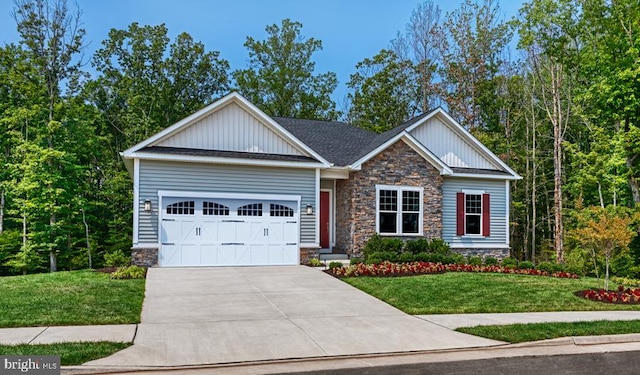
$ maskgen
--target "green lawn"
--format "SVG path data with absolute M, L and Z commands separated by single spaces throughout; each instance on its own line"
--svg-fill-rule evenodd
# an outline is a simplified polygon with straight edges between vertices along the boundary
M 640 310 L 640 305 L 615 305 L 591 301 L 576 297 L 573 292 L 586 289 L 602 287 L 602 282 L 594 278 L 568 279 L 535 276 L 504 274 L 490 274 L 451 272 L 442 274 L 404 277 L 367 277 L 345 278 L 344 281 L 410 314 L 493 313 L 559 311 L 635 310 Z
M 111 280 L 107 274 L 90 271 L 74 271 L 20 276 L 0 277 L 0 327 L 19 327 L 53 325 L 82 325 L 139 323 L 144 294 L 145 280 Z
M 106 342 L 88 343 L 84 342 L 81 343 L 36 344 L 38 345 L 25 344 L 19 345 L 0 345 L 0 352 L 3 355 L 60 355 L 61 359 L 61 365 L 66 366 L 78 365 L 96 359 L 105 357 L 110 355 L 131 345 L 131 343 L 120 343 Z
M 514 343 L 526 342 L 572 336 L 589 336 L 621 334 L 635 333 L 640 332 L 640 321 L 637 320 L 633 321 L 602 321 L 590 322 L 556 323 L 518 324 L 508 325 L 467 327 L 457 329 L 457 331 L 501 341 Z

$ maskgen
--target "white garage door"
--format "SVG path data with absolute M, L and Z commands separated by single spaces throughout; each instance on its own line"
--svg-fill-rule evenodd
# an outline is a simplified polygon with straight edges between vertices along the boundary
M 248 265 L 294 265 L 299 263 L 298 237 L 299 226 L 298 201 L 261 200 L 251 199 L 179 198 L 163 198 L 163 208 L 161 222 L 161 249 L 159 255 L 159 266 L 225 266 Z

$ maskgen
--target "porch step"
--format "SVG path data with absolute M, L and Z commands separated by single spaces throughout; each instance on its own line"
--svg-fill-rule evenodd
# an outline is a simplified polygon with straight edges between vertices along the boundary
M 323 253 L 319 254 L 319 260 L 323 261 L 327 260 L 332 261 L 336 261 L 349 260 L 347 254 L 321 254 Z

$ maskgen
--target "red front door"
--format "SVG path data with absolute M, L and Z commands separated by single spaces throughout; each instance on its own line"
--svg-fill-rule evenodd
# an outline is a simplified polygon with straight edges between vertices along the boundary
M 325 249 L 330 248 L 330 232 L 329 228 L 330 200 L 330 196 L 329 192 L 320 192 L 320 246 Z

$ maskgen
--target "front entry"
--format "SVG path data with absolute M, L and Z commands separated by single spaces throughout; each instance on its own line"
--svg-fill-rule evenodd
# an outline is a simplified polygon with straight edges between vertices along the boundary
M 330 193 L 326 191 L 321 191 L 320 194 L 320 247 L 323 249 L 330 249 Z

